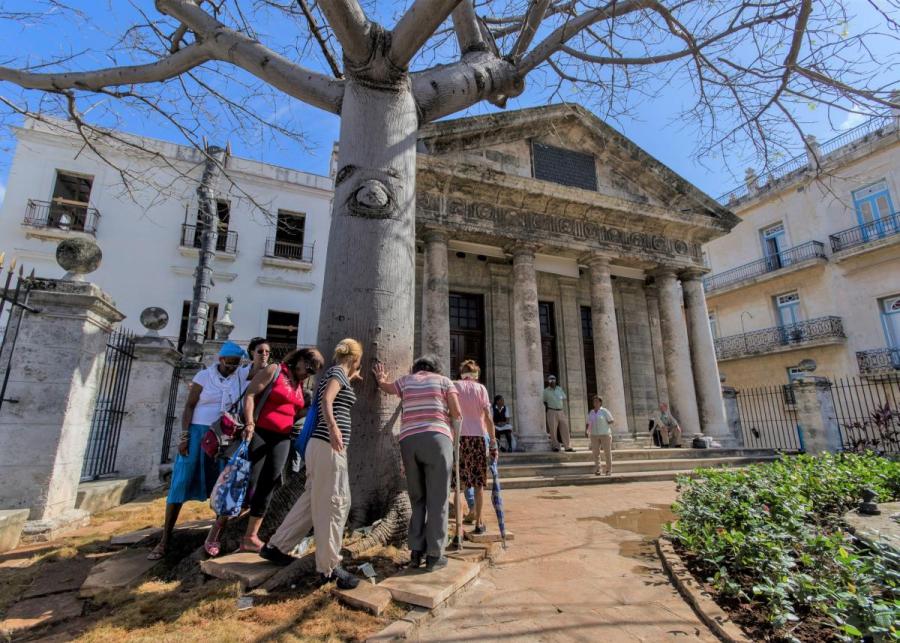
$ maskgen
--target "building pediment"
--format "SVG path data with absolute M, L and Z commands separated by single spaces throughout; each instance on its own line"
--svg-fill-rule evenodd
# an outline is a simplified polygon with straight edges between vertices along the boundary
M 586 157 L 594 160 L 594 184 L 574 181 L 569 189 L 593 191 L 603 196 L 632 204 L 636 208 L 663 210 L 686 218 L 713 220 L 724 234 L 739 222 L 735 215 L 584 108 L 577 105 L 561 104 L 437 122 L 422 128 L 419 135 L 419 152 L 445 162 L 480 168 L 488 178 L 503 174 L 539 181 L 540 174 L 552 175 L 558 167 L 564 173 L 576 165 L 583 168 Z

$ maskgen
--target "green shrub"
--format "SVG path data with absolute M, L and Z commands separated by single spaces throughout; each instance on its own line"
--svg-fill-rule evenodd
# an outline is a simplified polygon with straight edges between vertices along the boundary
M 873 455 L 840 454 L 836 455 L 786 457 L 772 463 L 756 465 L 739 470 L 707 469 L 696 472 L 695 477 L 679 479 L 681 493 L 674 509 L 679 521 L 667 529 L 669 536 L 688 551 L 695 565 L 723 596 L 753 603 L 763 610 L 776 634 L 789 640 L 792 622 L 821 623 L 834 630 L 834 638 L 848 641 L 871 635 L 876 640 L 900 640 L 900 558 L 895 551 L 880 546 L 868 547 L 855 543 L 840 522 L 841 515 L 858 504 L 862 488 L 873 488 L 881 503 L 900 499 L 900 463 Z

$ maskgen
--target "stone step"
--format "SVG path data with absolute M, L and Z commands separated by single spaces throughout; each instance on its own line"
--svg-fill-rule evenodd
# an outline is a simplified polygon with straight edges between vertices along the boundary
M 697 458 L 691 459 L 684 458 L 617 461 L 614 454 L 612 468 L 614 474 L 619 473 L 661 471 L 691 469 L 700 467 L 731 466 L 776 460 L 774 455 L 738 457 Z M 577 474 L 593 474 L 594 465 L 592 461 L 586 462 L 567 462 L 513 465 L 502 466 L 500 470 L 501 479 L 537 476 L 551 476 Z
M 512 478 L 501 478 L 501 485 L 504 490 L 511 489 L 554 487 L 572 485 L 612 484 L 617 483 L 663 481 L 674 480 L 677 476 L 693 474 L 695 470 L 689 469 L 679 470 L 623 473 L 615 473 L 610 476 L 601 476 L 577 474 L 569 474 L 550 477 L 535 476 Z M 488 488 L 492 487 L 489 480 Z M 729 468 L 741 468 L 739 467 L 725 467 Z
M 258 554 L 250 552 L 240 552 L 212 559 L 203 560 L 200 564 L 201 570 L 205 575 L 227 580 L 238 580 L 246 590 L 259 586 L 282 568 L 262 558 Z
M 144 575 L 160 561 L 147 560 L 147 550 L 126 550 L 109 557 L 93 567 L 81 587 L 79 595 L 84 598 L 92 597 L 102 592 L 129 588 L 137 584 Z
M 103 479 L 79 483 L 76 504 L 76 508 L 94 514 L 108 510 L 131 501 L 140 493 L 144 479 L 144 475 L 130 478 Z
M 391 602 L 392 596 L 388 589 L 362 580 L 356 588 L 348 590 L 344 590 L 334 587 L 330 592 L 342 602 L 351 607 L 364 610 L 376 616 L 381 615 Z
M 757 457 L 772 456 L 775 452 L 769 449 L 721 448 L 703 449 L 683 448 L 650 448 L 646 449 L 617 449 L 613 451 L 613 458 L 615 462 L 658 459 L 668 460 L 682 458 L 686 459 L 703 458 L 734 457 Z M 592 455 L 589 449 L 576 447 L 575 453 L 563 452 L 532 452 L 500 453 L 500 469 L 510 465 L 567 462 L 592 462 Z
M 446 567 L 427 573 L 424 568 L 414 569 L 405 569 L 396 575 L 382 581 L 378 586 L 389 590 L 394 600 L 426 608 L 433 609 L 445 601 L 457 591 L 477 576 L 480 570 L 480 564 L 450 558 Z

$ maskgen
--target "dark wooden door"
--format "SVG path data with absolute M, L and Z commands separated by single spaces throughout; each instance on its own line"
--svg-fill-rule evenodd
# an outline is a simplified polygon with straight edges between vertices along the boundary
M 539 317 L 540 325 L 543 371 L 544 380 L 550 375 L 556 375 L 558 380 L 562 385 L 562 379 L 560 375 L 557 354 L 556 332 L 554 306 L 553 302 L 539 302 Z
M 450 377 L 458 380 L 459 373 L 458 369 L 461 362 L 470 359 L 474 360 L 481 366 L 481 375 L 480 380 L 483 384 L 487 379 L 485 356 L 484 299 L 482 295 L 463 293 L 450 293 L 449 309 L 450 317 Z
M 587 306 L 580 307 L 581 319 L 581 328 L 584 351 L 584 367 L 586 386 L 586 393 L 588 408 L 592 408 L 591 399 L 598 391 L 598 386 L 596 370 L 591 311 L 591 308 Z

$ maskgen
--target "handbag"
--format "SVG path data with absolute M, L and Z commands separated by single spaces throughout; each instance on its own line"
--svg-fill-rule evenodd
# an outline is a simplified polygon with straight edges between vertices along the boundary
M 240 446 L 230 458 L 214 485 L 210 498 L 210 506 L 218 517 L 234 517 L 240 513 L 249 484 L 251 472 L 251 463 L 247 455 L 249 446 L 246 441 L 241 441 Z
M 230 408 L 211 424 L 201 440 L 201 449 L 211 458 L 220 458 L 229 456 L 226 451 L 233 442 L 233 438 L 244 429 L 244 424 L 241 419 L 244 399 L 248 386 Z M 254 421 L 258 419 L 261 409 L 265 404 L 281 371 L 277 369 L 275 375 L 258 398 L 254 411 Z
M 294 444 L 295 451 L 299 454 L 301 459 L 305 460 L 305 452 L 312 434 L 314 431 L 317 423 L 318 407 L 318 394 L 313 399 L 304 421 L 303 427 L 298 435 L 295 439 Z

